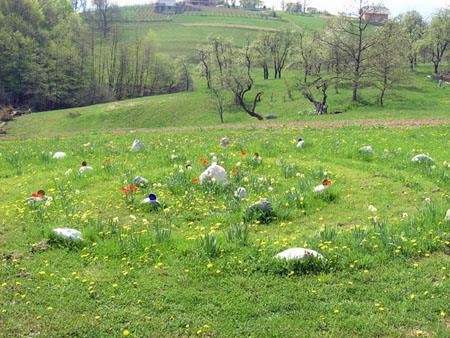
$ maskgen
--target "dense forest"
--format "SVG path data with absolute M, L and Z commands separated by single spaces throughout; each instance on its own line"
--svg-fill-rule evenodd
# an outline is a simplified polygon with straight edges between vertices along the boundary
M 64 0 L 0 0 L 0 105 L 25 106 L 31 107 L 35 111 L 49 110 L 87 105 L 121 99 L 174 92 L 192 89 L 184 58 L 175 60 L 159 53 L 155 36 L 150 33 L 145 36 L 137 36 L 127 42 L 120 38 L 120 27 L 114 24 L 114 16 L 118 14 L 118 8 L 107 1 L 95 1 L 95 10 L 80 15 L 74 9 L 84 2 Z

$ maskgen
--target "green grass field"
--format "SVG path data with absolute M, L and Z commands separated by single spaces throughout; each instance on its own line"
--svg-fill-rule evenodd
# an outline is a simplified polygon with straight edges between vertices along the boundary
M 449 205 L 450 169 L 449 125 L 416 129 L 352 128 L 259 129 L 140 134 L 99 134 L 19 140 L 0 140 L 1 227 L 0 246 L 0 336 L 10 336 L 40 334 L 44 336 L 206 336 L 387 336 L 402 337 L 422 334 L 445 337 L 449 335 L 449 223 L 443 220 Z M 208 165 L 214 154 L 228 172 L 229 186 L 194 182 Z M 275 254 L 288 248 L 301 246 L 319 251 L 325 259 L 290 263 L 273 259 Z M 271 219 L 246 216 L 245 207 L 261 198 L 268 198 L 275 208 Z M 58 240 L 50 232 L 57 227 L 70 227 L 82 231 L 84 240 L 76 243 Z M 24 203 L 25 198 L 43 188 L 53 199 L 48 205 Z M 136 174 L 149 179 L 149 185 L 126 195 L 120 188 L 130 186 Z M 139 202 L 150 192 L 155 193 L 163 206 L 155 210 L 143 207 Z M 325 176 L 333 182 L 325 193 L 317 194 L 311 191 Z M 425 152 L 435 159 L 434 163 L 411 163 L 411 157 Z M 78 168 L 84 159 L 95 169 L 90 173 L 79 177 Z M 129 149 L 134 138 L 139 138 L 145 149 L 133 154 Z M 247 189 L 248 199 L 236 199 L 233 194 L 239 185 Z M 362 155 L 357 149 L 367 144 L 373 147 L 375 155 Z M 32 245 L 48 240 L 46 250 L 31 253 Z M 61 161 L 50 158 L 55 151 L 65 151 L 69 156 Z M 227 149 L 218 146 L 221 137 L 229 137 L 231 144 Z M 298 136 L 307 142 L 301 150 L 295 146 Z M 260 164 L 251 159 L 256 151 L 263 158 Z M 193 165 L 191 171 L 184 167 L 188 161 Z
M 444 219 L 450 204 L 450 124 L 417 128 L 389 129 L 380 125 L 333 128 L 290 128 L 278 125 L 290 122 L 326 122 L 407 119 L 450 119 L 450 85 L 437 88 L 437 81 L 427 77 L 432 71 L 431 65 L 422 65 L 391 92 L 387 92 L 383 109 L 377 106 L 378 91 L 368 82 L 360 91 L 360 104 L 351 104 L 350 84 L 343 82 L 338 96 L 329 88 L 329 111 L 342 110 L 344 114 L 317 116 L 311 113 L 312 106 L 293 86 L 303 75 L 286 69 L 281 80 L 262 80 L 262 71 L 254 69 L 256 83 L 253 92 L 265 91 L 257 110 L 261 115 L 278 114 L 277 127 L 263 126 L 236 106 L 226 106 L 223 127 L 204 80 L 194 75 L 195 91 L 21 116 L 6 126 L 11 136 L 42 135 L 34 138 L 0 138 L 0 336 L 153 337 L 368 337 L 450 336 L 450 222 Z M 123 38 L 129 39 L 153 30 L 166 55 L 193 57 L 197 43 L 204 43 L 209 32 L 231 36 L 237 46 L 244 45 L 245 34 L 258 34 L 256 29 L 209 26 L 181 26 L 190 23 L 222 23 L 273 28 L 306 26 L 307 30 L 319 30 L 327 19 L 284 14 L 281 20 L 262 19 L 246 12 L 232 13 L 215 11 L 163 18 L 131 6 L 126 13 Z M 277 253 L 296 246 L 318 251 L 324 258 L 290 262 L 274 259 Z M 198 182 L 201 173 L 211 164 L 214 155 L 227 172 L 228 185 Z M 65 227 L 81 231 L 84 240 L 63 240 L 53 235 L 53 229 Z M 270 214 L 247 213 L 247 206 L 266 197 L 274 207 Z M 42 188 L 51 199 L 46 203 L 24 201 Z M 152 192 L 157 196 L 161 206 L 157 209 L 139 203 Z M 143 133 L 131 129 L 179 127 L 178 131 Z M 411 158 L 422 153 L 430 155 L 435 162 L 412 163 Z M 331 180 L 331 186 L 323 193 L 312 192 L 325 179 Z M 133 179 L 139 175 L 149 180 L 148 186 L 133 187 Z M 130 146 L 137 137 L 144 144 L 141 152 L 130 152 Z M 80 176 L 78 170 L 84 160 L 94 170 Z M 237 187 L 245 187 L 248 198 L 235 197 Z M 59 160 L 51 158 L 56 151 L 67 152 L 67 158 Z M 367 144 L 373 146 L 374 155 L 358 151 Z M 216 126 L 216 129 L 182 130 L 186 127 Z M 230 139 L 230 147 L 218 146 L 223 137 Z M 300 150 L 295 146 L 300 136 L 306 143 Z M 84 134 L 48 137 L 47 133 Z M 256 151 L 262 159 L 260 163 L 253 158 Z M 123 133 L 109 132 L 125 128 Z M 242 129 L 227 128 L 238 124 Z
M 426 77 L 431 71 L 431 66 L 421 66 L 417 72 L 409 75 L 401 86 L 386 94 L 385 109 L 377 106 L 378 91 L 372 87 L 361 89 L 361 104 L 351 105 L 351 89 L 344 83 L 338 96 L 331 87 L 329 93 L 329 111 L 342 110 L 344 114 L 318 116 L 311 114 L 313 106 L 294 89 L 292 91 L 292 101 L 288 96 L 286 84 L 291 87 L 301 76 L 292 71 L 286 71 L 285 79 L 263 81 L 261 73 L 255 73 L 256 83 L 255 89 L 251 93 L 261 89 L 265 92 L 257 109 L 263 115 L 275 114 L 282 116 L 275 122 L 310 121 L 331 121 L 377 119 L 450 118 L 450 86 L 445 84 L 443 88 L 437 88 L 436 80 Z M 142 98 L 73 109 L 45 112 L 23 116 L 7 125 L 7 132 L 12 135 L 29 134 L 42 134 L 58 132 L 100 131 L 123 128 L 157 128 L 219 125 L 220 121 L 213 98 L 208 92 L 203 79 L 195 77 L 196 91 L 192 92 Z M 246 124 L 258 122 L 238 107 L 232 106 L 226 108 L 224 116 L 225 124 Z

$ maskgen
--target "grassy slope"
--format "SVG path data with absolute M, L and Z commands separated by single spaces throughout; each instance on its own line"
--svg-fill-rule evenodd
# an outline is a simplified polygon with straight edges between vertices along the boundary
M 195 82 L 198 89 L 194 92 L 143 98 L 67 110 L 45 112 L 21 117 L 8 125 L 8 132 L 12 134 L 33 134 L 55 132 L 104 130 L 122 128 L 152 128 L 217 125 L 220 121 L 214 105 L 214 100 L 205 89 L 204 79 L 196 78 Z M 432 68 L 422 65 L 417 72 L 407 78 L 406 82 L 397 89 L 386 94 L 385 109 L 377 107 L 377 90 L 372 88 L 361 89 L 361 99 L 367 104 L 349 105 L 351 98 L 350 88 L 343 88 L 338 96 L 330 89 L 329 97 L 330 110 L 338 109 L 346 113 L 338 115 L 317 116 L 306 113 L 301 116 L 297 113 L 311 110 L 312 105 L 297 92 L 293 91 L 294 101 L 288 99 L 285 82 L 281 80 L 262 81 L 259 73 L 255 74 L 257 86 L 254 91 L 261 90 L 265 92 L 257 110 L 264 115 L 277 114 L 281 116 L 276 122 L 299 121 L 333 121 L 340 120 L 422 118 L 450 118 L 450 112 L 448 108 L 450 103 L 449 95 L 450 85 L 438 89 L 435 80 L 427 78 Z M 236 124 L 254 123 L 257 121 L 236 107 L 229 107 L 225 114 L 225 123 Z M 296 76 L 293 72 L 286 72 L 285 77 L 289 83 L 294 84 Z M 81 116 L 74 118 L 69 116 L 69 112 L 80 112 Z M 273 94 L 273 106 L 269 105 Z
M 0 336 L 24 335 L 39 332 L 43 335 L 120 335 L 125 330 L 138 336 L 281 336 L 409 336 L 421 331 L 433 336 L 448 336 L 449 257 L 437 243 L 449 239 L 442 222 L 449 197 L 450 171 L 442 162 L 449 159 L 449 126 L 409 130 L 387 130 L 378 128 L 306 129 L 183 132 L 175 133 L 112 135 L 106 134 L 20 140 L 0 140 L 0 190 L 3 197 L 1 205 L 0 270 Z M 306 239 L 313 250 L 331 240 L 321 251 L 330 260 L 337 260 L 336 269 L 300 276 L 295 266 L 280 267 L 270 257 L 287 247 L 303 246 Z M 250 199 L 234 204 L 232 190 L 209 191 L 190 181 L 204 169 L 198 158 L 211 158 L 211 152 L 215 153 L 228 171 L 237 167 L 239 174 L 229 176 L 233 186 L 246 186 Z M 274 204 L 279 219 L 269 224 L 252 223 L 247 246 L 225 241 L 226 229 L 242 220 L 245 206 L 262 197 L 268 197 Z M 392 233 L 405 232 L 384 247 L 379 236 L 368 234 L 363 250 L 351 236 L 346 249 L 336 236 L 325 236 L 319 246 L 316 233 L 325 225 L 347 235 L 357 226 L 372 228 L 368 205 L 374 205 L 380 218 L 392 226 Z M 119 187 L 129 184 L 135 175 L 141 175 L 157 186 L 151 189 L 170 209 L 167 214 L 143 210 L 138 204 L 125 204 Z M 48 237 L 48 232 L 57 225 L 80 229 L 87 240 L 82 249 L 55 246 L 43 253 L 29 254 L 30 245 Z M 24 197 L 41 188 L 56 198 L 48 208 L 34 208 L 23 203 Z M 198 237 L 213 230 L 223 251 L 216 257 L 209 257 L 202 249 Z M 321 180 L 325 170 L 332 180 L 332 201 L 310 194 L 311 187 Z M 428 153 L 436 159 L 436 167 L 411 164 L 410 158 L 420 152 Z M 63 174 L 71 167 L 75 172 L 83 158 L 95 168 L 92 174 L 79 179 L 75 173 Z M 156 241 L 154 230 L 155 225 L 172 229 L 170 240 Z M 135 154 L 127 150 L 135 137 L 141 138 L 145 151 Z M 371 143 L 376 153 L 373 158 L 358 154 L 357 148 Z M 55 161 L 48 158 L 48 151 L 68 152 L 68 159 Z M 438 211 L 436 218 L 418 216 L 418 211 L 430 206 Z M 253 167 L 249 158 L 255 150 L 264 158 L 261 165 Z M 173 163 L 183 165 L 187 159 L 194 168 L 181 175 Z M 303 206 L 293 200 L 292 187 L 305 197 Z M 224 149 L 217 146 L 222 136 L 230 137 L 231 147 Z M 301 135 L 308 143 L 298 151 L 294 140 Z M 136 194 L 138 203 L 148 192 L 144 188 Z M 254 184 L 257 177 L 266 177 L 269 183 Z M 107 222 L 114 217 L 120 217 L 117 225 Z M 173 150 L 181 159 L 170 161 Z M 137 217 L 136 223 L 129 218 L 130 213 Z M 304 179 L 297 177 L 296 172 L 304 174 Z M 393 253 L 399 245 L 402 253 Z

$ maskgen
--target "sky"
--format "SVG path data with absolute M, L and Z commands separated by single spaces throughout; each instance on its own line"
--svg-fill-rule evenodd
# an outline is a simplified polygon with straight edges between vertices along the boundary
M 382 2 L 386 7 L 390 9 L 391 15 L 392 17 L 410 10 L 415 10 L 419 12 L 427 19 L 440 8 L 450 6 L 450 0 L 376 0 L 372 3 L 377 3 Z M 309 6 L 318 8 L 320 10 L 326 10 L 334 14 L 336 14 L 341 11 L 346 12 L 351 12 L 352 4 L 356 0 L 308 0 Z M 155 0 L 112 0 L 121 6 L 123 5 L 142 4 L 147 4 L 151 2 L 155 2 Z M 264 0 L 264 2 L 267 6 L 279 8 L 282 0 Z M 294 2 L 297 0 L 284 0 L 287 2 Z

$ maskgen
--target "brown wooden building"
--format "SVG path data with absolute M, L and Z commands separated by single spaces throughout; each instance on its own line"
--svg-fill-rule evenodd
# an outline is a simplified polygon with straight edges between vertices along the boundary
M 377 22 L 381 22 L 385 21 L 389 19 L 390 12 L 388 8 L 381 6 L 367 6 L 362 8 L 363 18 L 366 21 Z

